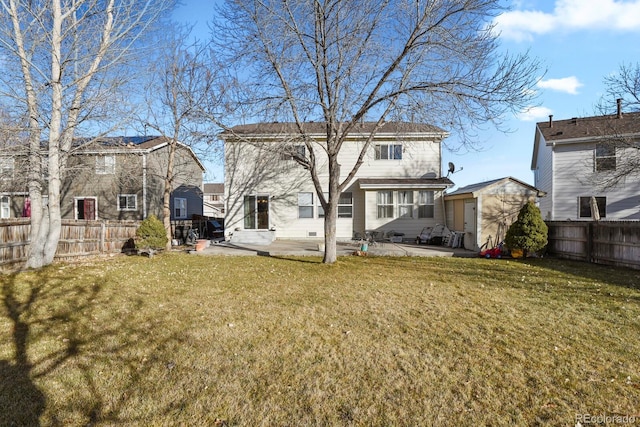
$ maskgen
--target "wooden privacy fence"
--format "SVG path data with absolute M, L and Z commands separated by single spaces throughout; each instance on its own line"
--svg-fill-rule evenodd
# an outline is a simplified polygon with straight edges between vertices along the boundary
M 564 258 L 579 260 L 600 264 L 612 265 L 640 269 L 640 222 L 616 221 L 585 222 L 581 221 L 550 221 L 546 223 L 549 228 L 549 234 L 548 253 Z
M 140 221 L 100 221 L 62 220 L 61 234 L 55 259 L 67 259 L 101 254 L 120 253 L 127 249 L 131 244 Z M 0 267 L 8 266 L 13 264 L 25 262 L 29 245 L 30 219 L 26 218 L 0 221 Z

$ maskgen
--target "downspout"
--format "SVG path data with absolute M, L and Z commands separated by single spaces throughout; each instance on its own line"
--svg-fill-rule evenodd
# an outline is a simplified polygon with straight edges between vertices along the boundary
M 442 206 L 443 218 L 443 222 L 444 226 L 448 229 L 446 213 L 446 209 L 445 196 L 446 189 L 443 189 L 441 193 Z
M 142 220 L 147 218 L 147 156 L 145 152 L 141 155 L 143 156 L 142 160 L 143 178 L 142 187 L 143 207 L 143 216 Z
M 442 209 L 443 215 L 443 222 L 444 226 L 448 229 L 447 222 L 446 214 L 445 199 L 445 192 L 447 188 L 445 187 L 441 192 Z M 439 158 L 438 163 L 440 165 L 439 170 L 441 174 L 440 177 L 442 177 L 442 139 L 444 138 L 441 138 L 438 144 L 438 154 Z

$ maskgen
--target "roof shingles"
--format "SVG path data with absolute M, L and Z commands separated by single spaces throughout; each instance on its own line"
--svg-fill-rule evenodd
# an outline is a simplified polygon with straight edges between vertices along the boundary
M 545 141 L 557 141 L 583 139 L 596 137 L 630 135 L 636 134 L 640 135 L 640 112 L 636 113 L 628 113 L 622 114 L 619 118 L 617 115 L 597 116 L 554 121 L 550 119 L 549 121 L 537 123 L 537 127 L 544 137 Z

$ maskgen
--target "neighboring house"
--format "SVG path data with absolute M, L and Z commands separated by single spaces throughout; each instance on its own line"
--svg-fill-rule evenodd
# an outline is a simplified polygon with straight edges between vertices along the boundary
M 294 160 L 295 156 L 305 157 L 309 155 L 299 133 L 292 123 L 263 123 L 236 127 L 222 134 L 225 145 L 225 197 L 226 205 L 225 232 L 227 236 L 233 234 L 232 240 L 264 235 L 264 240 L 318 238 L 324 238 L 324 212 L 317 197 L 309 172 Z M 339 197 L 336 233 L 337 240 L 349 240 L 357 233 L 363 235 L 369 231 L 387 232 L 396 231 L 413 240 L 423 227 L 442 223 L 444 218 L 442 194 L 454 184 L 448 179 L 441 176 L 441 140 L 449 135 L 439 128 L 429 125 L 414 125 L 406 123 L 386 123 L 375 134 L 358 172 Z M 357 161 L 361 148 L 373 129 L 374 123 L 362 123 L 349 136 L 342 147 L 338 160 L 341 166 L 341 182 Z M 304 123 L 304 134 L 314 142 L 320 166 L 319 179 L 323 189 L 327 189 L 328 173 L 322 146 L 326 140 L 324 123 Z
M 223 218 L 225 213 L 224 202 L 224 183 L 205 183 L 203 187 L 203 215 L 212 218 Z
M 0 156 L 0 219 L 6 219 L 24 217 L 29 213 L 29 205 L 27 187 L 23 179 L 25 174 L 24 169 L 24 157 L 21 153 L 19 144 L 8 148 L 4 148 Z
M 4 219 L 17 218 L 27 216 L 27 211 L 29 203 L 28 200 L 28 193 L 22 192 L 0 192 L 0 219 Z
M 154 136 L 138 136 L 136 137 L 106 137 L 93 140 L 79 139 L 75 141 L 73 154 L 69 158 L 66 171 L 66 176 L 62 177 L 61 202 L 62 217 L 66 219 L 89 220 L 105 219 L 110 220 L 141 220 L 152 214 L 163 218 L 163 200 L 164 180 L 168 158 L 169 144 L 165 138 Z M 189 219 L 194 215 L 202 215 L 202 184 L 204 168 L 191 149 L 179 143 L 175 158 L 173 186 L 171 194 L 171 220 Z M 25 191 L 26 182 L 11 184 Z M 18 217 L 18 210 L 23 211 L 22 206 L 12 214 Z
M 535 186 L 548 195 L 540 201 L 539 206 L 544 220 L 590 220 L 598 217 L 591 210 L 591 197 L 597 202 L 599 218 L 603 220 L 640 220 L 640 170 L 628 175 L 613 187 L 604 185 L 616 173 L 625 167 L 625 162 L 632 156 L 638 157 L 640 134 L 640 113 L 631 113 L 623 114 L 618 103 L 618 113 L 610 116 L 600 116 L 554 121 L 551 115 L 549 121 L 537 123 L 531 167 L 534 172 Z
M 515 221 L 522 206 L 529 201 L 536 202 L 538 197 L 544 195 L 534 187 L 511 177 L 507 177 L 465 186 L 445 195 L 447 225 L 450 230 L 464 232 L 464 248 L 472 250 L 479 250 L 481 246 L 488 242 L 491 248 L 504 240 L 507 229 Z

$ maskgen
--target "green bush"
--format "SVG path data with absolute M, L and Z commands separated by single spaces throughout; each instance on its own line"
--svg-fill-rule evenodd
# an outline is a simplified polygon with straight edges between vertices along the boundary
M 546 247 L 548 240 L 548 228 L 543 219 L 540 210 L 534 203 L 530 201 L 525 205 L 520 210 L 516 221 L 509 228 L 506 234 L 505 241 L 508 248 L 513 249 L 521 249 L 525 256 L 529 253 L 539 252 Z
M 147 219 L 143 220 L 136 232 L 135 245 L 137 249 L 164 249 L 168 240 L 163 223 L 154 215 L 150 215 Z

